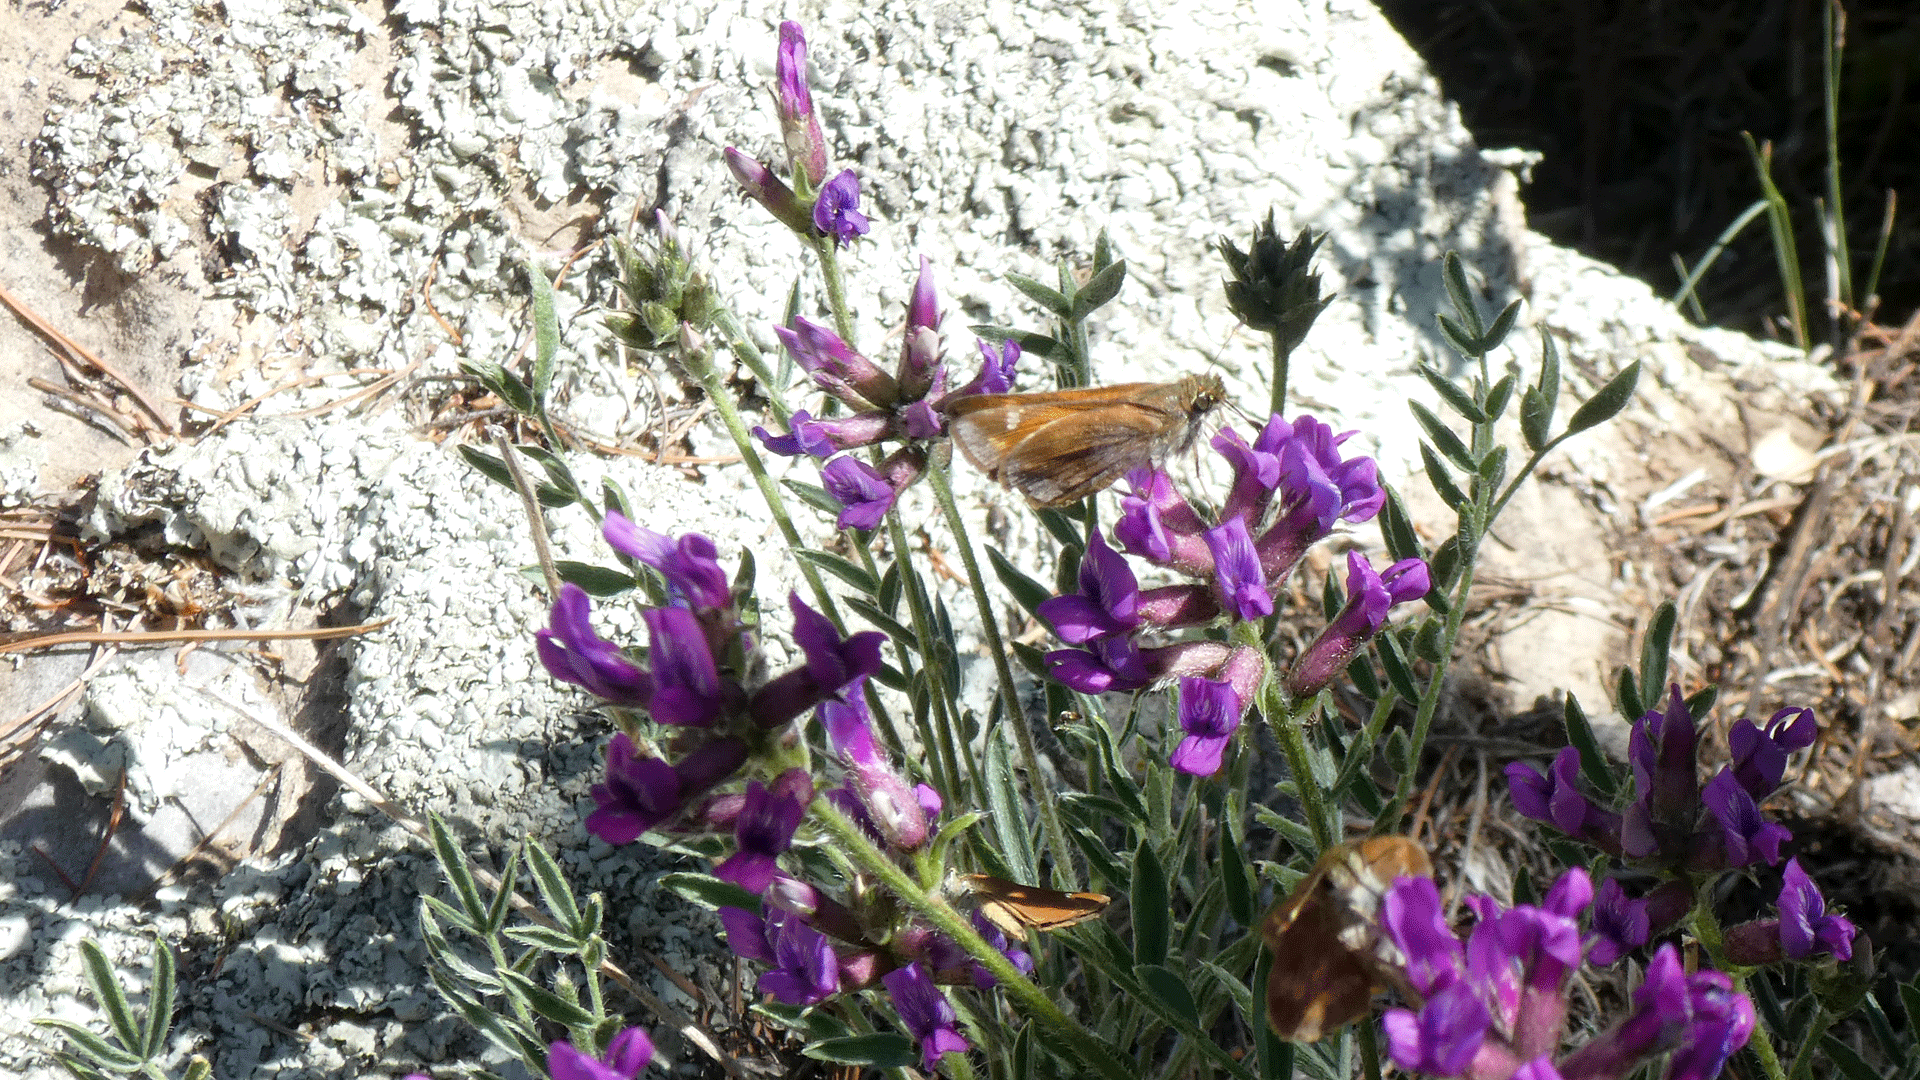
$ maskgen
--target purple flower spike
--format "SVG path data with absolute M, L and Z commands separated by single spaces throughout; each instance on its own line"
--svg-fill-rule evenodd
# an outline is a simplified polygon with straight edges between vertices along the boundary
M 645 704 L 652 692 L 652 679 L 617 648 L 594 633 L 590 622 L 591 602 L 584 591 L 573 583 L 565 583 L 551 611 L 549 629 L 536 632 L 536 649 L 543 666 L 553 678 L 583 687 L 604 700 L 618 704 Z
M 1253 621 L 1272 614 L 1274 607 L 1245 519 L 1236 516 L 1207 531 L 1204 537 L 1214 559 L 1216 584 L 1224 609 L 1243 621 Z
M 1748 719 L 1740 719 L 1729 729 L 1728 742 L 1733 760 L 1733 771 L 1741 786 L 1756 800 L 1763 800 L 1779 786 L 1789 754 L 1812 745 L 1819 731 L 1811 708 L 1784 708 L 1772 716 L 1763 730 Z
M 732 147 L 727 147 L 723 153 L 724 160 L 745 194 L 762 205 L 779 221 L 800 235 L 812 235 L 812 218 L 793 190 L 762 162 Z
M 1338 520 L 1357 522 L 1372 518 L 1384 503 L 1384 492 L 1377 482 L 1377 465 L 1365 456 L 1342 460 L 1338 447 L 1355 433 L 1334 434 L 1331 428 L 1309 417 L 1301 417 L 1290 426 L 1276 415 L 1250 449 L 1257 456 L 1264 448 L 1279 459 L 1279 479 L 1274 495 L 1282 509 L 1277 522 L 1255 541 L 1268 581 L 1284 578 L 1310 546 L 1329 535 Z M 1264 485 L 1254 484 L 1252 488 L 1235 494 L 1264 510 L 1269 498 Z
M 1763 861 L 1769 865 L 1780 863 L 1780 846 L 1791 838 L 1791 832 L 1783 826 L 1762 818 L 1757 804 L 1738 783 L 1730 769 L 1723 769 L 1705 788 L 1702 798 L 1710 813 L 1720 826 L 1718 838 L 1708 831 L 1701 861 L 1721 867 L 1739 867 Z M 1716 839 L 1725 861 L 1713 858 Z
M 1579 751 L 1569 745 L 1558 753 L 1547 775 L 1543 776 L 1531 766 L 1521 762 L 1510 763 L 1505 771 L 1510 783 L 1510 794 L 1516 809 L 1529 818 L 1551 824 L 1570 836 L 1584 839 L 1614 853 L 1619 850 L 1620 819 L 1618 814 L 1603 809 L 1581 792 L 1579 784 Z
M 1222 769 L 1224 751 L 1241 722 L 1243 704 L 1230 684 L 1203 678 L 1187 677 L 1180 680 L 1178 720 L 1186 735 L 1170 756 L 1169 764 L 1181 771 L 1193 776 L 1214 776 Z
M 632 1027 L 624 1030 L 613 1039 L 604 1058 L 595 1058 L 565 1042 L 555 1042 L 550 1045 L 547 1066 L 553 1080 L 634 1080 L 650 1063 L 654 1054 L 654 1047 L 647 1033 L 642 1028 Z
M 1785 868 L 1783 885 L 1778 899 L 1781 947 L 1788 957 L 1803 960 L 1818 955 L 1829 954 L 1840 961 L 1850 961 L 1856 928 L 1845 917 L 1825 915 L 1825 901 L 1816 885 L 1795 858 L 1788 861 Z
M 856 175 L 850 170 L 843 170 L 822 186 L 812 212 L 813 222 L 821 234 L 833 238 L 840 247 L 849 247 L 856 236 L 866 235 L 870 229 L 870 222 L 859 210 L 859 183 Z
M 1646 944 L 1651 939 L 1651 923 L 1646 899 L 1636 900 L 1629 898 L 1617 879 L 1610 877 L 1600 886 L 1592 915 L 1588 960 L 1596 966 L 1610 966 L 1626 954 Z
M 822 703 L 817 714 L 836 752 L 846 761 L 852 774 L 853 792 L 862 813 L 849 815 L 873 827 L 886 844 L 899 851 L 912 851 L 925 842 L 928 832 L 928 816 L 920 796 L 893 767 L 872 737 L 870 717 L 863 694 L 864 677 L 851 684 L 842 695 Z M 835 798 L 835 805 L 844 805 L 843 799 Z
M 798 23 L 788 21 L 781 23 L 776 63 L 776 110 L 780 120 L 784 141 L 793 169 L 804 176 L 810 185 L 818 185 L 827 174 L 828 162 L 825 140 L 807 83 L 807 47 L 803 29 Z
M 872 530 L 879 526 L 897 496 L 897 490 L 876 469 L 852 456 L 842 456 L 828 463 L 822 470 L 823 487 L 843 508 L 837 519 L 838 528 Z
M 898 385 L 894 377 L 854 350 L 827 327 L 795 315 L 792 327 L 774 327 L 774 333 L 792 355 L 795 361 L 821 389 L 861 411 L 868 407 L 891 408 L 899 399 Z
M 1491 1016 L 1468 982 L 1455 980 L 1430 997 L 1418 1014 L 1404 1009 L 1390 1009 L 1383 1019 L 1392 1060 L 1403 1069 L 1444 1077 L 1462 1076 L 1489 1033 Z
M 906 1030 L 920 1043 L 924 1069 L 930 1073 L 935 1069 L 941 1056 L 948 1052 L 965 1052 L 971 1044 L 957 1031 L 957 1016 L 951 1004 L 933 980 L 923 963 L 917 961 L 881 977 Z
M 585 826 L 591 834 L 610 844 L 619 845 L 632 842 L 649 829 L 673 816 L 683 805 L 682 786 L 674 768 L 658 758 L 639 758 L 630 737 L 620 732 L 608 744 L 606 781 L 592 786 L 591 793 L 597 808 L 586 817 Z
M 897 379 L 903 400 L 919 402 L 937 389 L 945 374 L 941 359 L 938 329 L 941 320 L 931 261 L 922 255 L 918 275 L 910 297 Z
M 1391 607 L 1424 596 L 1432 586 L 1427 563 L 1417 559 L 1401 560 L 1379 574 L 1359 552 L 1348 552 L 1348 595 L 1344 608 L 1297 660 L 1287 680 L 1288 691 L 1296 698 L 1310 697 L 1341 671 L 1384 625 Z
M 773 969 L 761 974 L 755 989 L 787 1005 L 808 1006 L 818 1003 L 840 991 L 838 959 L 828 939 L 801 917 L 776 911 L 768 917 L 766 938 L 773 954 Z
M 1138 610 L 1140 594 L 1136 579 L 1125 557 L 1111 548 L 1097 531 L 1091 538 L 1080 565 L 1078 576 L 1080 592 L 1052 597 L 1037 606 L 1034 613 L 1054 628 L 1056 636 L 1069 644 L 1081 644 L 1098 639 L 1128 634 L 1140 625 Z
M 717 560 L 717 549 L 710 539 L 698 534 L 685 534 L 676 542 L 672 537 L 638 526 L 617 511 L 609 511 L 603 524 L 602 533 L 610 546 L 660 572 L 665 579 L 674 603 L 699 611 L 730 608 L 732 599 L 727 575 Z
M 778 856 L 787 850 L 813 796 L 812 782 L 805 770 L 793 769 L 779 777 L 771 788 L 755 780 L 748 784 L 745 801 L 734 829 L 738 851 L 717 866 L 714 872 L 716 876 L 757 894 L 764 893 L 773 880 Z

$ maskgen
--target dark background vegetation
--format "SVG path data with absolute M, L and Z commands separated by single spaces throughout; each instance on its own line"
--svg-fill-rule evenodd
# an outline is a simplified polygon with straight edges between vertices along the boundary
M 1523 195 L 1535 229 L 1640 277 L 1670 296 L 1679 285 L 1673 254 L 1693 265 L 1761 190 L 1741 132 L 1773 145 L 1774 175 L 1794 214 L 1815 342 L 1827 339 L 1825 265 L 1814 202 L 1827 191 L 1823 82 L 1824 0 L 1380 0 L 1384 13 L 1429 63 L 1482 147 L 1520 146 L 1545 153 Z M 1859 290 L 1880 232 L 1889 188 L 1903 200 L 1879 289 L 1879 324 L 1903 324 L 1920 303 L 1920 1 L 1860 0 L 1847 5 L 1838 128 L 1845 217 Z M 1762 218 L 1751 223 L 1703 281 L 1699 292 L 1710 322 L 1767 336 L 1789 338 L 1771 240 Z

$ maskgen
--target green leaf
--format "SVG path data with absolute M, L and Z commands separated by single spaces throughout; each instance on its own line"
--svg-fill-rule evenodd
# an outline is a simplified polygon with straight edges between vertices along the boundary
M 1499 314 L 1493 323 L 1480 337 L 1480 342 L 1484 351 L 1490 351 L 1500 345 L 1511 330 L 1516 320 L 1520 304 L 1520 300 L 1513 300 Z
M 1403 503 L 1394 488 L 1382 482 L 1381 487 L 1386 496 L 1384 511 L 1380 517 L 1383 540 L 1394 560 L 1423 557 L 1427 554 L 1419 541 Z
M 568 1027 L 578 1027 L 592 1024 L 595 1018 L 592 1013 L 515 971 L 501 971 L 502 980 L 508 986 L 510 995 L 520 997 L 529 1008 L 543 1017 Z
M 1150 1003 L 1160 1005 L 1161 1010 L 1186 1023 L 1198 1027 L 1200 1016 L 1190 990 L 1178 974 L 1161 964 L 1142 964 L 1135 967 L 1135 974 L 1149 994 Z
M 1881 1080 L 1879 1072 L 1871 1067 L 1850 1047 L 1829 1032 L 1821 1038 L 1820 1048 L 1848 1080 Z M 1760 1037 L 1767 1037 L 1766 1033 L 1760 1032 Z
M 458 451 L 468 464 L 488 478 L 512 490 L 518 491 L 511 472 L 501 459 L 473 446 L 463 444 L 457 447 Z
M 1569 741 L 1579 752 L 1583 774 L 1591 785 L 1610 802 L 1618 795 L 1619 782 L 1598 744 L 1592 728 L 1575 695 L 1570 691 L 1565 693 L 1563 704 L 1563 721 Z
M 792 548 L 791 552 L 795 558 L 813 565 L 828 572 L 868 597 L 877 596 L 880 582 L 866 569 L 846 559 L 830 553 L 802 548 Z
M 207 1080 L 211 1073 L 211 1063 L 205 1058 L 196 1054 L 190 1061 L 182 1080 Z
M 1062 293 L 1035 280 L 1016 273 L 1007 273 L 1004 278 L 1022 293 L 1055 316 L 1064 320 L 1070 318 L 1073 310 L 1071 301 Z
M 1690 714 L 1698 721 L 1703 720 L 1718 700 L 1719 688 L 1718 684 L 1711 684 L 1684 699 Z
M 1630 724 L 1636 722 L 1649 708 L 1641 692 L 1641 688 L 1636 687 L 1633 671 L 1623 665 L 1618 671 L 1616 686 L 1616 703 L 1619 714 Z
M 120 1044 L 130 1051 L 137 1051 L 145 1045 L 142 1028 L 134 1019 L 128 1001 L 118 982 L 117 974 L 99 946 L 91 939 L 83 939 L 79 946 L 89 985 L 105 1012 Z
M 845 507 L 825 491 L 824 487 L 789 478 L 783 478 L 780 483 L 791 491 L 802 501 L 816 509 L 836 517 Z
M 40 1018 L 33 1021 L 36 1025 L 60 1030 L 75 1048 L 98 1061 L 107 1068 L 120 1072 L 130 1072 L 141 1067 L 146 1060 L 110 1044 L 104 1039 L 77 1023 L 53 1018 Z
M 1477 338 L 1473 336 L 1471 332 L 1445 313 L 1438 313 L 1436 318 L 1439 329 L 1451 348 L 1464 357 L 1475 357 L 1480 355 Z
M 602 477 L 602 500 L 604 510 L 609 513 L 616 512 L 630 520 L 634 517 L 630 499 L 621 486 L 610 477 Z
M 170 1029 L 176 988 L 176 971 L 173 952 L 156 936 L 154 940 L 153 959 L 154 975 L 150 986 L 147 1011 L 142 1027 L 142 1042 L 138 1048 L 149 1060 L 163 1053 L 167 1034 Z
M 580 940 L 567 932 L 539 925 L 513 927 L 505 930 L 503 935 L 509 939 L 551 953 L 570 955 L 579 951 L 582 945 Z
M 1094 311 L 1112 301 L 1120 291 L 1126 276 L 1126 262 L 1116 261 L 1096 272 L 1072 299 L 1069 321 L 1077 323 L 1085 321 Z
M 1540 453 L 1550 440 L 1550 426 L 1553 409 L 1538 389 L 1530 386 L 1523 392 L 1520 415 L 1520 421 L 1523 437 L 1530 452 Z
M 1417 402 L 1409 401 L 1409 406 L 1417 421 L 1438 450 L 1463 470 L 1470 473 L 1476 470 L 1477 462 L 1464 443 L 1441 421 L 1429 410 Z
M 838 1064 L 886 1069 L 896 1069 L 916 1065 L 921 1061 L 912 1039 L 895 1032 L 877 1032 L 824 1040 L 805 1045 L 801 1051 L 806 1057 Z
M 1265 1027 L 1261 1009 L 1245 980 L 1214 961 L 1200 961 L 1200 967 L 1212 975 L 1233 1001 L 1236 1011 L 1251 1028 Z
M 1133 955 L 1137 965 L 1159 965 L 1166 960 L 1170 937 L 1172 915 L 1169 888 L 1165 872 L 1149 839 L 1144 836 L 1135 852 L 1132 872 L 1131 891 L 1133 931 Z
M 1488 489 L 1498 490 L 1506 475 L 1507 468 L 1508 448 L 1504 445 L 1496 445 L 1482 458 L 1478 474 L 1480 481 Z
M 995 573 L 1012 598 L 1029 614 L 1034 613 L 1038 605 L 1053 596 L 1051 591 L 1016 567 L 1000 551 L 988 544 L 986 550 Z
M 532 305 L 536 351 L 532 385 L 532 398 L 543 406 L 551 385 L 559 341 L 559 331 L 552 281 L 535 265 L 529 261 L 526 266 L 532 290 Z
M 1024 805 L 1014 785 L 1007 744 L 1006 723 L 1024 722 L 1021 718 L 1001 722 L 987 740 L 984 776 L 985 800 L 991 815 L 990 824 L 999 842 L 998 847 L 1019 882 L 1039 882 L 1035 857 L 1024 812 Z
M 551 509 L 563 508 L 581 500 L 578 492 L 566 490 L 547 483 L 536 485 L 535 493 L 536 499 L 541 506 Z
M 584 936 L 580 910 L 569 883 L 558 864 L 541 843 L 529 837 L 523 847 L 529 871 L 547 909 L 561 925 L 577 936 Z
M 1677 610 L 1672 600 L 1666 600 L 1658 606 L 1644 634 L 1640 662 L 1640 683 L 1648 700 L 1664 700 L 1667 677 L 1672 638 L 1677 624 Z
M 1110 845 L 1095 832 L 1079 824 L 1070 824 L 1068 828 L 1069 838 L 1085 855 L 1093 872 L 1112 889 L 1129 883 L 1129 874 L 1124 865 L 1114 858 Z
M 1484 338 L 1486 328 L 1477 311 L 1461 260 L 1457 252 L 1449 250 L 1443 258 L 1442 277 L 1451 303 L 1462 323 L 1476 341 Z
M 1577 434 L 1606 421 L 1619 413 L 1631 399 L 1636 389 L 1642 362 L 1635 360 L 1613 378 L 1590 399 L 1579 407 L 1569 419 L 1566 435 Z
M 1489 416 L 1497 418 L 1504 414 L 1517 383 L 1517 375 L 1511 369 L 1508 374 L 1495 383 L 1493 387 L 1488 393 L 1484 410 Z
M 520 853 L 517 849 L 510 856 L 488 908 L 487 921 L 484 928 L 487 937 L 499 933 L 506 921 L 515 887 L 520 861 Z
M 444 874 L 454 889 L 462 911 L 468 923 L 476 932 L 487 923 L 487 910 L 468 867 L 465 855 L 460 850 L 438 814 L 429 812 L 429 824 L 433 845 Z
M 636 588 L 636 577 L 627 570 L 600 566 L 571 560 L 556 560 L 553 567 L 562 581 L 574 584 L 590 595 L 602 597 L 618 595 Z
M 875 605 L 859 597 L 847 596 L 842 598 L 851 609 L 886 634 L 897 643 L 902 643 L 917 650 L 918 646 L 917 638 L 913 631 L 903 624 L 888 616 Z
M 1242 850 L 1241 825 L 1237 816 L 1229 815 L 1219 830 L 1219 870 L 1223 883 L 1228 910 L 1234 920 L 1242 926 L 1252 926 L 1256 915 L 1255 904 L 1256 898 L 1255 883 Z
M 1489 417 L 1473 399 L 1453 381 L 1437 370 L 1426 364 L 1419 364 L 1416 369 L 1446 404 L 1472 423 L 1479 424 L 1486 423 Z
M 1038 509 L 1035 515 L 1057 543 L 1063 546 L 1078 549 L 1085 547 L 1086 539 L 1080 529 L 1076 528 L 1072 519 L 1059 509 Z
M 1469 503 L 1468 497 L 1452 480 L 1445 465 L 1428 443 L 1422 441 L 1419 448 L 1426 474 L 1430 485 L 1438 496 L 1452 509 L 1458 512 Z
M 715 910 L 721 907 L 737 907 L 758 915 L 761 910 L 761 897 L 741 887 L 706 874 L 687 872 L 665 874 L 660 880 L 661 886 L 694 903 L 710 910 Z
M 534 412 L 534 401 L 531 389 L 516 376 L 495 362 L 480 360 L 468 360 L 460 362 L 462 369 L 516 412 L 527 416 Z

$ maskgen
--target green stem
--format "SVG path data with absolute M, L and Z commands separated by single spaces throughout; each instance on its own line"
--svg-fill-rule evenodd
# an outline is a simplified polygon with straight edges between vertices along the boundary
M 838 251 L 835 240 L 831 237 L 814 238 L 814 247 L 820 259 L 826 288 L 829 308 L 834 320 L 836 331 L 849 348 L 857 349 L 853 323 L 846 297 L 844 278 L 838 262 Z
M 1377 1031 L 1370 1017 L 1362 1020 L 1358 1027 L 1358 1036 L 1362 1059 L 1364 1080 L 1381 1080 L 1381 1058 Z
M 1711 888 L 1697 885 L 1695 889 L 1695 903 L 1688 917 L 1688 928 L 1705 951 L 1712 966 L 1728 974 L 1737 992 L 1746 994 L 1749 978 L 1754 969 L 1728 962 L 1724 956 L 1724 934 L 1714 910 Z M 1763 1025 L 1756 1025 L 1748 1043 L 1769 1080 L 1787 1080 L 1788 1073 L 1783 1069 L 1769 1033 Z M 1802 1052 L 1818 1041 L 1818 1031 L 1810 1033 Z
M 1818 1009 L 1811 1025 L 1802 1041 L 1793 1061 L 1786 1074 L 1789 1080 L 1807 1080 L 1810 1073 L 1813 1053 L 1827 1031 L 1840 1018 L 1822 1006 Z M 1769 1041 L 1765 1029 L 1757 1024 L 1755 1034 L 1764 1042 Z
M 908 599 L 914 633 L 924 651 L 922 669 L 927 677 L 930 701 L 937 716 L 930 725 L 935 731 L 921 731 L 922 738 L 930 740 L 925 749 L 936 758 L 943 797 L 952 805 L 960 805 L 959 754 L 951 736 L 955 726 L 947 711 L 951 698 L 944 683 L 945 671 L 936 653 L 939 642 L 923 595 L 909 575 L 907 538 L 896 505 L 886 516 L 895 561 L 901 567 L 902 591 Z
M 1307 823 L 1321 852 L 1331 846 L 1335 840 L 1328 811 L 1301 725 L 1301 717 L 1312 706 L 1312 698 L 1291 707 L 1285 700 L 1277 680 L 1269 678 L 1263 691 L 1263 708 L 1287 758 Z
M 1290 362 L 1290 352 L 1283 344 L 1278 333 L 1272 335 L 1273 365 L 1273 377 L 1271 391 L 1271 413 L 1285 416 L 1285 404 Z
M 684 367 L 698 378 L 741 455 L 790 550 L 805 547 L 788 513 L 778 485 L 768 472 L 740 414 L 725 386 L 721 382 L 709 352 L 701 357 L 684 356 Z M 841 631 L 845 632 L 845 624 L 817 569 L 809 562 L 795 559 L 823 614 Z
M 928 469 L 928 478 L 955 540 L 981 620 L 982 632 L 999 680 L 1006 718 L 1014 727 L 1023 766 L 1027 771 L 1053 858 L 1053 870 L 1056 880 L 1070 859 L 1072 849 L 1057 810 L 1057 800 L 1039 790 L 1043 776 L 1029 721 L 1022 705 L 1006 647 L 997 624 L 997 616 L 985 586 L 982 570 L 973 550 L 970 535 L 954 499 L 945 463 L 933 462 Z
M 773 414 L 783 427 L 789 424 L 791 412 L 784 401 L 782 388 L 776 385 L 775 377 L 767 364 L 765 356 L 748 335 L 736 316 L 729 309 L 721 308 L 712 313 L 713 324 L 722 331 L 734 356 L 747 366 L 761 385 Z
M 955 942 L 995 977 L 1001 988 L 1037 1021 L 1046 1024 L 1089 1065 L 1111 1080 L 1138 1080 L 1135 1070 L 1114 1056 L 1089 1032 L 1066 1015 L 1046 994 L 1008 961 L 1005 955 L 988 943 L 943 900 L 921 888 L 917 882 L 869 840 L 861 828 L 823 798 L 815 800 L 811 811 L 839 843 L 841 852 L 882 881 L 903 902 Z

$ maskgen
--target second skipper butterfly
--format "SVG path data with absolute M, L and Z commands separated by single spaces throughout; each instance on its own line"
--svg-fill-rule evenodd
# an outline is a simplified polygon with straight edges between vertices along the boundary
M 1290 1042 L 1313 1042 L 1367 1013 L 1373 994 L 1390 982 L 1382 976 L 1398 958 L 1398 950 L 1382 936 L 1378 918 L 1385 891 L 1399 877 L 1432 876 L 1432 863 L 1425 849 L 1404 836 L 1379 836 L 1330 847 L 1292 893 L 1269 913 L 1262 926 L 1262 934 L 1273 959 L 1266 985 L 1268 1022 L 1276 1033 Z
M 1224 384 L 1217 374 L 1187 376 L 1174 383 L 1133 383 L 1041 393 L 966 395 L 945 406 L 952 442 L 971 463 L 990 478 L 1022 493 L 1037 507 L 1055 507 L 1075 502 L 1106 488 L 1132 470 L 1179 452 L 1194 442 L 1205 416 L 1227 399 Z
M 1111 902 L 1107 895 L 1088 892 L 1067 893 L 1035 886 L 1023 885 L 990 875 L 971 874 L 962 876 L 962 884 L 974 897 L 981 915 L 1011 938 L 1025 942 L 1029 930 L 1055 930 L 1085 922 L 1099 915 Z

